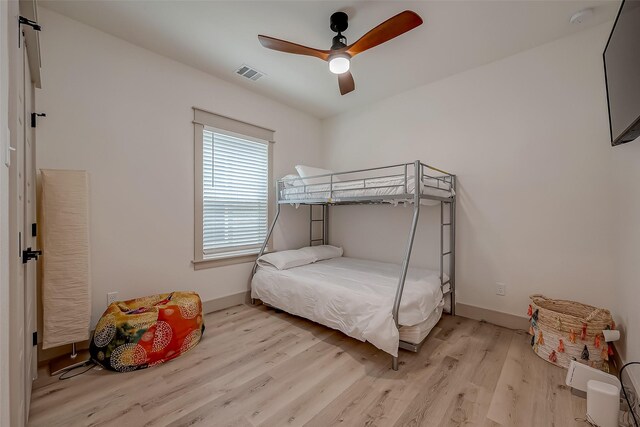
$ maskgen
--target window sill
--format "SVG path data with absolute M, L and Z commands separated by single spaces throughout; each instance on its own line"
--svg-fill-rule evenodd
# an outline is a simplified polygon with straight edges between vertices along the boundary
M 236 255 L 228 257 L 216 258 L 197 260 L 193 260 L 192 262 L 194 270 L 199 270 L 237 264 L 246 263 L 254 263 L 257 257 L 257 253 L 255 254 Z
M 256 253 L 232 254 L 233 255 L 206 258 L 199 260 L 193 260 L 192 262 L 194 270 L 199 270 L 245 263 L 254 263 L 256 260 L 258 255 L 258 251 L 254 252 Z M 270 251 L 266 248 L 265 254 Z

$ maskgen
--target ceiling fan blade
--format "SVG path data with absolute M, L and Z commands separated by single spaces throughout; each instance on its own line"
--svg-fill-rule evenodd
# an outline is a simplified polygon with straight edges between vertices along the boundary
M 263 35 L 259 35 L 258 38 L 261 44 L 265 47 L 274 50 L 289 53 L 316 57 L 326 61 L 330 53 L 329 51 L 312 48 L 286 41 Z
M 344 95 L 354 90 L 355 90 L 355 83 L 352 75 L 350 71 L 346 72 L 338 75 L 338 79 L 339 87 L 341 95 Z
M 408 10 L 398 14 L 375 27 L 354 43 L 346 48 L 346 52 L 352 57 L 367 50 L 386 42 L 396 37 L 417 27 L 423 23 L 422 18 L 414 12 Z

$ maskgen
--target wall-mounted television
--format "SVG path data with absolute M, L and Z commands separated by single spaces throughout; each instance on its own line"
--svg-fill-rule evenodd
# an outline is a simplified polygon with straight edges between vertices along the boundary
M 608 105 L 611 142 L 614 146 L 632 141 L 640 137 L 640 1 L 634 0 L 624 0 L 621 5 L 611 33 L 603 54 Z

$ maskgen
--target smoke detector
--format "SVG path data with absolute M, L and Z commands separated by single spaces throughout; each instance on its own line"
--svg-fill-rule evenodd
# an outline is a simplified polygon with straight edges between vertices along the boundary
M 570 21 L 571 24 L 581 24 L 592 17 L 594 13 L 594 9 L 592 8 L 586 8 L 577 12 L 573 15 L 571 16 Z

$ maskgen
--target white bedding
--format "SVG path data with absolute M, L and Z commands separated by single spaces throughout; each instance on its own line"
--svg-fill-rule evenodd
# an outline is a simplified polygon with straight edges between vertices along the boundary
M 444 300 L 441 301 L 433 312 L 432 312 L 426 320 L 418 324 L 411 326 L 400 326 L 399 332 L 400 340 L 415 344 L 420 344 L 425 339 L 441 318 L 444 306 Z
M 400 176 L 396 177 L 377 178 L 345 182 L 334 182 L 332 199 L 337 202 L 342 198 L 370 196 L 389 196 L 405 194 L 404 177 Z M 327 199 L 330 197 L 330 189 L 331 185 L 329 182 L 306 185 L 298 185 L 281 190 L 281 199 L 286 200 Z M 451 197 L 453 194 L 449 184 L 444 183 L 439 179 L 425 177 L 424 182 L 427 185 L 422 185 L 422 194 L 443 197 Z M 414 194 L 415 188 L 413 176 L 407 177 L 407 186 L 406 193 Z M 327 177 L 318 179 L 328 180 Z M 433 188 L 438 186 L 438 182 L 441 188 Z
M 260 266 L 252 279 L 252 297 L 290 313 L 341 331 L 354 338 L 371 343 L 382 350 L 397 357 L 399 332 L 393 320 L 392 309 L 400 272 L 400 265 L 343 257 L 339 257 L 285 270 L 279 270 L 270 266 Z M 427 319 L 442 300 L 439 273 L 431 270 L 410 268 L 407 275 L 399 313 L 399 324 L 410 326 L 418 324 Z

